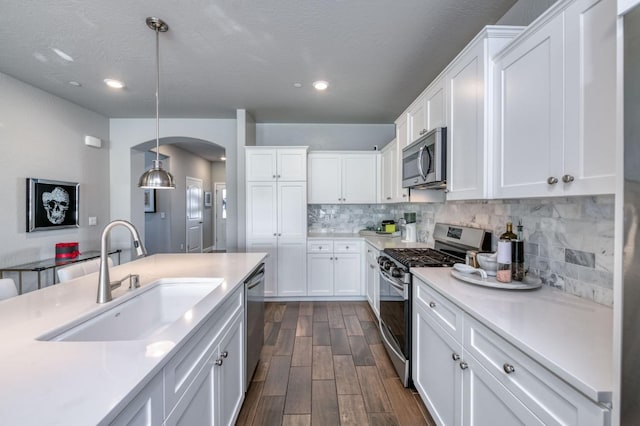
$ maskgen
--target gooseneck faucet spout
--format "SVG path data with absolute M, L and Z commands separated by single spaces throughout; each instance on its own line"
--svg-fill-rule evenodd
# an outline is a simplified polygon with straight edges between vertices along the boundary
M 112 288 L 118 287 L 124 279 L 111 283 L 109 275 L 108 256 L 108 237 L 111 230 L 117 226 L 123 226 L 129 230 L 132 236 L 134 247 L 138 256 L 146 256 L 146 251 L 137 230 L 134 225 L 127 221 L 123 220 L 115 220 L 106 225 L 102 232 L 101 239 L 100 261 L 99 280 L 97 299 L 97 303 L 102 304 L 112 300 Z M 130 275 L 124 278 L 130 278 Z

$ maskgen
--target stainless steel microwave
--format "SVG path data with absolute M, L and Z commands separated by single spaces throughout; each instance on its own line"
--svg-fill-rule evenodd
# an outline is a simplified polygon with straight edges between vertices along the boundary
M 443 127 L 433 129 L 416 141 L 404 148 L 402 152 L 402 188 L 425 189 L 442 189 L 446 188 L 446 141 L 447 129 Z

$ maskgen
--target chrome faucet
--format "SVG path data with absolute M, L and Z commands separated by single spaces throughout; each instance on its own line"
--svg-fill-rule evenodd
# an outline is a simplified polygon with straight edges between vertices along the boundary
M 111 230 L 116 226 L 121 225 L 127 228 L 132 235 L 134 247 L 138 256 L 146 256 L 146 251 L 136 228 L 130 222 L 123 220 L 114 220 L 104 227 L 101 237 L 101 241 L 99 279 L 97 298 L 97 303 L 102 304 L 112 300 L 112 294 L 111 290 L 120 286 L 122 282 L 129 278 L 130 282 L 130 289 L 139 287 L 139 276 L 130 274 L 126 276 L 122 279 L 117 281 L 111 282 L 109 277 L 108 254 L 108 237 Z

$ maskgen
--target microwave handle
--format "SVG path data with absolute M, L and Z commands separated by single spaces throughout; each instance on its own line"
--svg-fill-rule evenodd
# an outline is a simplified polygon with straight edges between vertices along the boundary
M 426 146 L 424 144 L 421 148 L 420 146 L 418 157 L 417 159 L 418 163 L 418 167 L 419 173 L 423 180 L 426 180 L 426 177 L 423 170 L 422 164 L 422 160 L 424 152 Z

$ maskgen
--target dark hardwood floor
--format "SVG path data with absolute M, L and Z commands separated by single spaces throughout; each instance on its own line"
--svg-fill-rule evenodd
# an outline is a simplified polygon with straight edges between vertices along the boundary
M 237 421 L 239 425 L 434 425 L 417 392 L 403 387 L 382 344 L 376 322 L 367 302 L 272 302 L 266 304 L 265 343 L 261 358 Z

